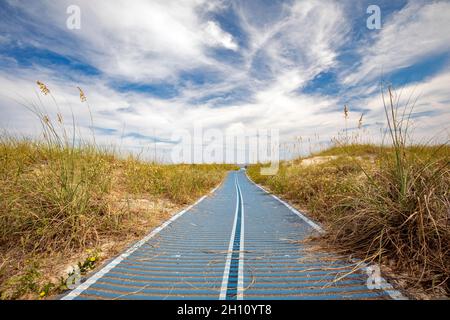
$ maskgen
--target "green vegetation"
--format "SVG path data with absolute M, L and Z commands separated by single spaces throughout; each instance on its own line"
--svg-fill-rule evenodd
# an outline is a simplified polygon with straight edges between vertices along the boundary
M 55 253 L 71 255 L 76 252 L 82 253 L 86 248 L 95 248 L 109 239 L 118 239 L 130 233 L 142 236 L 145 232 L 140 224 L 144 219 L 147 226 L 157 224 L 161 217 L 152 215 L 157 208 L 139 208 L 135 210 L 134 201 L 145 199 L 148 203 L 158 205 L 157 201 L 165 201 L 168 208 L 173 208 L 190 203 L 220 183 L 228 170 L 233 170 L 234 166 L 220 165 L 163 165 L 142 162 L 135 158 L 121 159 L 107 152 L 88 146 L 78 148 L 51 146 L 45 143 L 14 139 L 3 137 L 0 141 L 0 251 L 1 258 L 0 271 L 0 290 L 3 298 L 21 298 L 24 294 L 39 292 L 43 276 L 39 271 L 39 263 L 52 257 Z
M 102 252 L 103 257 L 110 257 L 166 219 L 181 206 L 192 202 L 220 183 L 228 171 L 236 168 L 229 165 L 165 165 L 145 162 L 131 156 L 126 159 L 119 158 L 113 151 L 103 150 L 94 143 L 74 142 L 81 140 L 67 132 L 63 117 L 58 113 L 56 121 L 51 121 L 48 115 L 41 111 L 46 109 L 33 104 L 28 108 L 36 114 L 42 125 L 43 139 L 39 141 L 13 138 L 6 134 L 0 135 L 0 299 L 9 299 L 42 297 L 59 292 L 65 288 L 64 270 L 68 263 L 77 264 L 83 273 L 95 266 L 100 255 L 92 256 L 92 252 Z M 39 82 L 43 95 L 52 95 L 46 86 Z M 80 101 L 86 104 L 86 98 L 80 88 Z
M 400 118 L 396 115 L 402 113 L 394 103 L 394 93 L 388 88 L 389 102 L 385 106 L 391 142 L 390 146 L 363 145 L 335 142 L 335 146 L 310 157 L 282 163 L 279 172 L 273 176 L 260 176 L 259 165 L 251 166 L 248 171 L 249 176 L 256 182 L 268 187 L 271 191 L 289 200 L 324 224 L 327 232 L 323 239 L 334 248 L 350 255 L 356 255 L 368 262 L 375 262 L 387 267 L 406 283 L 408 288 L 417 288 L 431 294 L 442 295 L 450 295 L 450 172 L 449 168 L 450 156 L 450 148 L 448 144 L 438 145 L 407 145 L 408 115 Z

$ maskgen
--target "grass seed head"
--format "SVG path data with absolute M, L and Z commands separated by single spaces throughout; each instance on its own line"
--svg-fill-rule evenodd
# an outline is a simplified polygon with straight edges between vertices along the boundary
M 347 120 L 348 116 L 349 110 L 347 105 L 345 105 L 344 108 L 344 116 Z
M 77 87 L 79 91 L 80 95 L 80 101 L 82 102 L 86 102 L 87 100 L 87 99 L 83 91 L 80 87 Z
M 362 128 L 363 120 L 363 114 L 361 114 L 361 116 L 358 122 L 358 129 L 361 129 Z
M 40 81 L 38 81 L 36 82 L 40 89 L 43 94 L 46 95 L 50 93 L 49 89 L 48 88 L 45 84 Z

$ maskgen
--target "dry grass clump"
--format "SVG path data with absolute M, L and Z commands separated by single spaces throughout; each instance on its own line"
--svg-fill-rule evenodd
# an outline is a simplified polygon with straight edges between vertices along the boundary
M 447 146 L 447 157 L 434 160 L 432 165 L 408 152 L 404 152 L 404 174 L 407 174 L 406 181 L 400 179 L 395 163 L 392 159 L 384 159 L 382 168 L 373 173 L 365 183 L 355 184 L 353 193 L 342 197 L 338 203 L 339 206 L 349 208 L 346 213 L 335 217 L 329 224 L 329 231 L 328 239 L 350 253 L 357 253 L 370 261 L 386 263 L 395 269 L 411 275 L 410 282 L 414 285 L 419 284 L 431 291 L 440 290 L 450 293 L 450 204 L 449 200 L 450 180 L 450 172 L 448 168 L 449 150 Z
M 259 165 L 249 168 L 249 175 L 257 182 L 268 186 L 273 192 L 278 193 L 291 200 L 324 224 L 328 231 L 324 238 L 341 251 L 352 255 L 356 255 L 369 262 L 380 263 L 387 266 L 397 274 L 402 274 L 409 288 L 417 288 L 433 295 L 450 295 L 450 202 L 449 198 L 450 186 L 450 148 L 447 143 L 442 145 L 408 145 L 408 132 L 412 107 L 407 105 L 399 108 L 398 99 L 392 89 L 388 87 L 385 108 L 391 145 L 387 146 L 362 145 L 338 143 L 333 147 L 317 154 L 316 156 L 337 156 L 326 162 L 303 167 L 298 160 L 292 164 L 284 163 L 276 176 L 259 176 Z
M 120 222 L 116 215 L 112 214 L 108 208 L 107 195 L 111 189 L 111 178 L 109 174 L 113 165 L 109 158 L 91 149 L 68 149 L 50 148 L 46 145 L 38 143 L 1 139 L 0 144 L 0 191 L 2 195 L 0 202 L 0 246 L 7 248 L 21 244 L 24 251 L 43 251 L 59 249 L 69 249 L 86 245 L 86 239 L 91 239 L 97 237 L 98 221 L 97 217 L 101 217 L 101 225 L 112 228 Z
M 67 131 L 63 118 L 58 111 L 55 122 L 44 112 L 45 108 L 38 104 L 29 104 L 28 108 L 39 118 L 42 127 L 43 139 L 38 141 L 10 137 L 7 133 L 0 135 L 0 299 L 34 298 L 56 293 L 65 289 L 65 279 L 56 277 L 57 268 L 52 265 L 62 266 L 79 261 L 81 266 L 87 265 L 93 267 L 99 255 L 86 254 L 86 250 L 96 252 L 107 247 L 106 256 L 116 253 L 132 241 L 140 237 L 169 216 L 174 210 L 204 194 L 219 183 L 234 166 L 220 165 L 163 165 L 143 162 L 136 158 L 120 159 L 111 151 L 105 150 L 92 143 L 83 142 L 75 133 L 75 124 L 71 133 Z M 37 82 L 42 94 L 57 104 L 50 90 L 45 84 Z M 81 102 L 86 103 L 87 99 L 83 91 L 79 89 Z
M 41 278 L 40 263 L 58 253 L 65 252 L 69 257 L 72 253 L 95 247 L 99 242 L 101 237 L 110 230 L 117 230 L 128 216 L 124 210 L 112 210 L 110 202 L 110 193 L 113 187 L 111 173 L 115 165 L 113 156 L 88 147 L 74 148 L 40 142 L 14 139 L 3 135 L 0 139 L 0 252 L 4 261 L 0 274 L 0 287 L 1 299 L 18 298 L 27 293 L 34 292 Z

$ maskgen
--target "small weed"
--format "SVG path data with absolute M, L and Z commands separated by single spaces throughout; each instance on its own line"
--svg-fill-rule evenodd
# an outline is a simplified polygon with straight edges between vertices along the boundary
M 97 251 L 94 251 L 88 250 L 89 255 L 86 258 L 83 262 L 78 262 L 78 268 L 81 273 L 81 274 L 85 274 L 91 270 L 93 270 L 95 267 L 99 259 L 99 255 Z

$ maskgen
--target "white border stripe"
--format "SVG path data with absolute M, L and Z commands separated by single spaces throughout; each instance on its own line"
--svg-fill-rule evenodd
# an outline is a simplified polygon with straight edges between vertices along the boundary
M 179 212 L 161 225 L 152 231 L 146 236 L 113 260 L 97 272 L 66 295 L 60 299 L 63 300 L 72 300 L 78 296 L 92 285 L 122 261 L 157 234 L 178 218 L 198 204 L 208 196 L 205 195 L 199 199 L 193 204 L 189 206 L 183 210 Z M 210 191 L 210 194 L 214 193 L 218 188 L 222 184 L 220 184 Z
M 255 183 L 248 175 L 246 170 L 246 176 L 248 180 L 260 189 L 269 194 L 283 204 L 289 209 L 297 215 L 303 220 L 316 230 L 321 233 L 325 232 L 323 228 L 311 220 L 294 208 L 276 196 L 271 193 L 261 186 Z M 393 288 L 393 287 L 387 280 L 380 276 L 381 283 L 380 288 L 389 295 L 392 299 L 397 300 L 408 300 L 408 298 L 404 296 L 401 292 Z M 367 274 L 370 266 L 366 263 L 362 262 L 357 262 L 359 261 L 353 258 L 353 262 L 362 264 Z
M 238 214 L 238 210 L 239 196 L 237 184 L 237 176 L 235 173 L 236 202 L 235 215 L 232 230 L 229 244 L 228 248 L 228 252 L 225 265 L 223 277 L 221 287 L 219 298 L 220 300 L 224 300 L 226 299 L 226 295 L 228 284 L 229 275 L 230 271 L 231 259 L 233 251 L 233 246 L 235 235 L 237 220 Z

